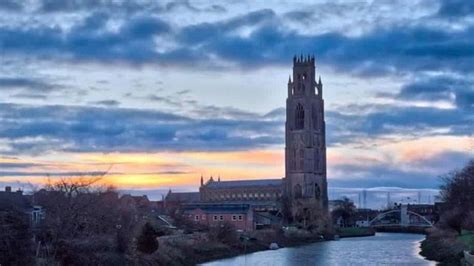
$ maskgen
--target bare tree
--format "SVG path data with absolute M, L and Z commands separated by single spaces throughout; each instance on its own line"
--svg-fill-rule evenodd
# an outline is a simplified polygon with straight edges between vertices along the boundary
M 440 219 L 440 226 L 450 227 L 460 233 L 462 228 L 470 229 L 474 229 L 474 223 L 471 218 L 474 217 L 474 160 L 471 160 L 464 168 L 458 171 L 455 171 L 442 178 L 444 183 L 441 187 L 441 199 L 445 202 L 447 211 L 443 213 Z
M 100 177 L 63 178 L 55 182 L 50 182 L 42 189 L 35 193 L 35 201 L 46 209 L 46 216 L 38 239 L 47 245 L 48 255 L 61 262 L 67 264 L 71 261 L 81 261 L 85 264 L 100 264 L 97 260 L 104 259 L 104 255 L 96 255 L 102 253 L 117 257 L 119 252 L 127 252 L 127 243 L 131 241 L 136 214 L 133 210 L 121 204 L 118 194 L 113 187 L 107 187 L 99 186 Z
M 349 199 L 350 198 L 344 197 L 342 199 L 337 201 L 336 203 L 336 207 L 332 212 L 332 217 L 335 218 L 341 217 L 343 221 L 343 225 L 347 227 L 350 223 L 350 219 L 354 214 L 356 210 L 356 208 L 354 202 Z
M 305 229 L 312 231 L 316 231 L 320 233 L 326 229 L 329 223 L 328 218 L 328 214 L 319 201 L 314 199 L 299 200 L 301 201 L 296 200 L 292 202 L 293 217 L 293 221 L 301 225 Z

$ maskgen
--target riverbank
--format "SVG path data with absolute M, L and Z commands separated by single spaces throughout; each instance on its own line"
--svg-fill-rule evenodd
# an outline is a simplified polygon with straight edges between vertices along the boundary
M 397 233 L 401 233 L 420 234 L 427 235 L 428 233 L 429 228 L 425 227 L 413 226 L 380 226 L 376 228 L 377 233 L 378 232 Z
M 464 250 L 470 249 L 474 250 L 474 235 L 472 235 L 463 231 L 460 236 L 456 231 L 450 230 L 443 230 L 436 228 L 434 228 L 429 230 L 428 234 L 421 244 L 421 252 L 419 254 L 430 260 L 436 261 L 448 265 L 461 265 L 464 255 Z
M 216 260 L 202 265 L 206 266 L 248 265 L 296 266 L 305 265 L 411 265 L 430 266 L 434 264 L 413 252 L 413 248 L 424 238 L 423 235 L 416 234 L 392 233 L 378 233 L 374 236 L 356 238 L 345 238 L 338 241 L 327 241 L 294 247 L 275 250 L 268 250 L 221 260 Z
M 169 265 L 193 265 L 221 259 L 230 258 L 259 251 L 268 250 L 271 243 L 277 243 L 280 248 L 285 247 L 291 247 L 313 243 L 326 240 L 321 235 L 298 229 L 280 230 L 266 229 L 268 230 L 261 230 L 238 236 L 235 238 L 215 238 L 207 233 L 198 233 L 183 235 L 165 236 L 159 238 L 159 247 L 158 251 L 151 255 L 143 257 L 137 264 Z
M 300 229 L 291 227 L 283 229 L 270 229 L 260 230 L 232 237 L 228 234 L 224 234 L 228 237 L 215 237 L 211 234 L 205 232 L 189 234 L 165 236 L 159 238 L 159 247 L 158 251 L 151 255 L 145 256 L 139 264 L 170 265 L 194 265 L 229 258 L 261 251 L 268 250 L 271 243 L 277 243 L 279 248 L 296 247 L 334 239 L 334 234 L 323 235 Z M 376 232 L 369 228 L 343 228 L 336 231 L 340 237 L 352 237 L 373 236 Z
M 336 233 L 340 238 L 355 237 L 359 237 L 374 236 L 376 232 L 374 229 L 367 227 L 354 227 L 352 228 L 342 228 L 336 229 Z

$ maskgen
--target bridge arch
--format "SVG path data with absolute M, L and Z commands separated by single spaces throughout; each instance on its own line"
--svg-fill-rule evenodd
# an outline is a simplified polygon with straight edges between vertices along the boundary
M 402 209 L 397 209 L 388 211 L 380 214 L 370 221 L 369 222 L 369 226 L 378 226 L 373 224 L 376 222 L 381 220 L 388 215 L 394 213 L 400 213 L 400 223 L 396 225 L 409 226 L 414 226 L 409 224 L 406 224 L 402 223 L 402 217 L 404 214 L 408 216 L 409 215 L 413 215 L 419 218 L 426 223 L 426 226 L 431 227 L 433 224 L 427 219 L 423 216 L 419 214 L 412 211 L 409 211 L 405 208 L 400 208 Z M 419 226 L 421 225 L 417 225 L 415 226 Z M 404 211 L 405 213 L 401 212 Z

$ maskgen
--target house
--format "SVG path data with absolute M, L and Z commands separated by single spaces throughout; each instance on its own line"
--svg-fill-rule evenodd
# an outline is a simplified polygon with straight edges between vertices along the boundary
M 12 191 L 12 187 L 6 186 L 4 191 L 0 191 L 0 212 L 17 211 L 25 214 L 28 220 L 32 226 L 38 226 L 44 218 L 44 210 L 41 206 L 33 205 L 29 196 L 23 194 L 22 190 Z
M 163 209 L 164 208 L 170 210 L 179 208 L 182 204 L 200 203 L 200 193 L 198 192 L 174 192 L 170 189 L 165 197 L 162 202 Z

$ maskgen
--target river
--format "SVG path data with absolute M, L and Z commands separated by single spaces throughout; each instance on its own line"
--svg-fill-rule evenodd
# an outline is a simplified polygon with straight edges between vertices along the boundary
M 288 266 L 292 265 L 296 266 L 309 265 L 418 265 L 435 265 L 435 263 L 430 261 L 425 260 L 422 256 L 418 255 L 420 242 L 424 239 L 424 235 L 395 233 L 378 233 L 374 236 L 368 237 L 346 238 L 336 241 L 330 241 L 320 242 L 302 246 L 257 252 L 228 259 L 225 259 L 207 263 L 202 265 L 209 266 L 246 265 L 271 266 L 283 265 Z

